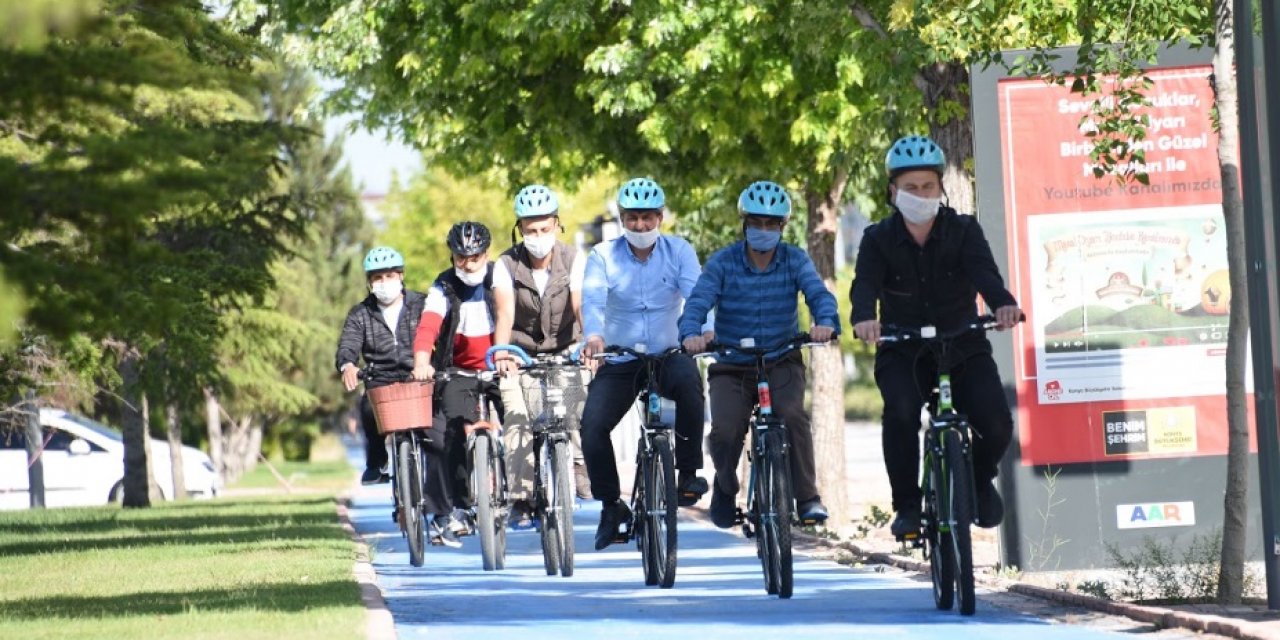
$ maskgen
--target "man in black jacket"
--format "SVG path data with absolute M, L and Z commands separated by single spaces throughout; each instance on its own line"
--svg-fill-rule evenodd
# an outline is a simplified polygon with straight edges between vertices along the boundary
M 370 294 L 348 312 L 334 361 L 347 391 L 353 391 L 359 384 L 359 358 L 364 359 L 366 390 L 409 379 L 413 368 L 412 342 L 424 307 L 425 298 L 423 294 L 405 289 L 403 285 L 404 259 L 396 250 L 388 247 L 376 247 L 367 254 L 363 263 Z M 387 468 L 388 458 L 384 438 L 379 434 L 371 403 L 365 394 L 360 399 L 360 419 L 366 442 L 366 468 L 361 477 L 362 484 L 386 483 L 390 478 Z
M 944 153 L 934 142 L 922 136 L 906 136 L 893 144 L 885 161 L 890 178 L 889 199 L 896 213 L 867 229 L 860 245 L 851 292 L 853 329 L 857 337 L 872 344 L 881 338 L 881 321 L 903 327 L 936 326 L 941 333 L 956 328 L 977 318 L 976 296 L 979 292 L 1003 329 L 1014 326 L 1023 315 L 996 268 L 989 244 L 975 218 L 941 205 Z M 918 486 L 920 413 L 939 368 L 932 354 L 919 343 L 881 345 L 876 352 L 875 377 L 884 401 L 882 443 L 896 517 L 890 528 L 899 537 L 918 530 L 921 524 L 921 494 Z M 995 527 L 1003 518 L 1003 503 L 993 484 L 999 462 L 1012 437 L 1012 418 L 987 337 L 975 333 L 959 341 L 947 367 L 951 371 L 954 405 L 967 416 L 979 437 L 974 439 L 973 453 L 979 527 Z

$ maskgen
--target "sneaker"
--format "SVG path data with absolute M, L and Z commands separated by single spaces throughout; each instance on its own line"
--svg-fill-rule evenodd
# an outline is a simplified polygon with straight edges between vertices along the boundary
M 601 550 L 614 543 L 621 541 L 620 527 L 631 520 L 632 514 L 628 506 L 620 500 L 616 500 L 611 503 L 607 503 L 602 506 L 600 522 L 595 536 L 595 550 Z
M 366 486 L 386 483 L 390 481 L 390 475 L 379 469 L 370 467 L 365 469 L 361 477 L 361 484 Z
M 509 523 L 510 528 L 515 531 L 519 531 L 536 530 L 538 525 L 537 518 L 534 513 L 533 507 L 527 501 L 519 500 L 514 503 L 511 509 Z
M 809 500 L 800 502 L 798 507 L 799 519 L 803 524 L 822 524 L 830 516 L 827 510 L 818 497 Z
M 681 470 L 679 473 L 678 488 L 678 505 L 682 507 L 687 507 L 695 505 L 708 490 L 708 484 L 705 478 L 697 476 L 695 471 L 687 470 Z
M 468 510 L 455 508 L 450 517 L 448 529 L 456 538 L 459 537 L 474 535 L 476 529 L 472 513 Z
M 714 525 L 723 529 L 732 527 L 736 522 L 736 507 L 734 496 L 721 491 L 718 486 L 713 486 L 709 514 Z
M 989 528 L 997 527 L 1002 521 L 1004 510 L 1003 502 L 1001 497 L 991 481 L 984 482 L 978 481 L 976 493 L 977 503 L 977 517 L 975 523 L 978 527 Z
M 429 524 L 428 534 L 430 543 L 435 546 L 447 546 L 451 548 L 460 548 L 462 544 L 455 534 L 451 533 L 450 526 L 451 517 L 447 514 L 436 514 Z
M 910 535 L 918 535 L 921 528 L 921 514 L 919 508 L 900 509 L 896 515 L 890 526 L 890 531 L 895 537 L 900 539 Z
M 585 465 L 581 463 L 574 463 L 574 477 L 576 494 L 578 498 L 585 500 L 592 499 L 593 495 L 590 486 L 590 480 Z

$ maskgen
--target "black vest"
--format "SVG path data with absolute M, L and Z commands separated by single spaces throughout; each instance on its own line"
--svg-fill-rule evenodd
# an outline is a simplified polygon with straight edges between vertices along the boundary
M 431 365 L 439 372 L 453 366 L 453 355 L 454 337 L 460 322 L 459 308 L 463 300 L 470 298 L 475 287 L 483 287 L 486 306 L 492 322 L 496 320 L 492 284 L 494 264 L 490 262 L 486 267 L 486 273 L 482 283 L 473 287 L 465 284 L 459 279 L 453 268 L 448 269 L 437 276 L 433 286 L 439 286 L 449 302 L 448 310 L 443 320 L 440 333 L 434 346 Z

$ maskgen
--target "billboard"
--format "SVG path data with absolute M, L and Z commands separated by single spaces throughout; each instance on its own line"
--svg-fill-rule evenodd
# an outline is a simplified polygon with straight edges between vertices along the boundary
M 1095 176 L 1098 168 L 1089 157 L 1092 101 L 1106 97 L 1085 97 L 1039 79 L 1002 78 L 996 84 L 1011 288 L 1029 317 L 1014 333 L 1014 357 L 1021 463 L 1028 466 L 1223 454 L 1226 450 L 1225 352 L 1230 294 L 1216 137 L 1210 118 L 1213 97 L 1208 64 L 1148 70 L 1150 106 L 1137 113 L 1146 119 L 1147 137 L 1139 143 L 1146 157 L 1117 169 L 1146 173 L 1147 184 Z

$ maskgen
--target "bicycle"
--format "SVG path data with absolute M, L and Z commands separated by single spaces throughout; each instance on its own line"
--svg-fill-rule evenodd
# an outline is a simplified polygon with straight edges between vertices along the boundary
M 963 326 L 941 334 L 932 325 L 915 329 L 883 324 L 881 328 L 881 343 L 921 341 L 932 351 L 938 364 L 937 387 L 931 390 L 929 425 L 924 438 L 921 486 L 924 502 L 921 531 L 898 538 L 922 549 L 929 558 L 935 603 L 939 610 L 952 610 L 958 592 L 960 615 L 973 615 L 976 608 L 971 531 L 977 509 L 972 460 L 971 429 L 967 416 L 956 411 L 952 403 L 951 380 L 946 357 L 952 342 L 959 337 L 975 332 L 984 332 L 998 325 L 992 315 L 984 315 Z
M 490 420 L 490 411 L 487 392 L 493 383 L 494 371 L 465 372 L 454 370 L 447 373 L 437 373 L 436 380 L 443 382 L 459 377 L 475 379 L 476 413 L 477 419 L 464 425 L 469 469 L 469 487 L 472 509 L 480 539 L 482 566 L 485 571 L 505 569 L 506 539 L 506 524 L 510 513 L 505 465 L 505 450 L 499 426 Z
M 392 486 L 395 503 L 395 519 L 407 542 L 410 564 L 415 567 L 423 566 L 426 540 L 423 507 L 425 492 L 425 476 L 422 457 L 422 449 L 426 441 L 424 431 L 432 426 L 432 402 L 434 383 L 410 381 L 390 384 L 366 391 L 373 406 L 380 434 L 392 436 L 393 468 Z M 364 380 L 365 372 L 361 371 L 357 376 Z
M 636 456 L 636 472 L 630 504 L 632 519 L 621 528 L 618 543 L 635 539 L 641 555 L 645 585 L 671 589 L 676 578 L 678 538 L 677 527 L 678 495 L 671 425 L 661 421 L 661 398 L 657 385 L 657 366 L 670 355 L 684 352 L 681 347 L 673 347 L 656 354 L 650 354 L 642 343 L 634 347 L 608 346 L 594 357 L 599 359 L 628 355 L 636 357 L 645 364 L 647 384 L 638 395 L 643 398 L 646 406 Z
M 827 346 L 826 342 L 812 342 L 807 334 L 800 334 L 776 347 L 756 347 L 752 338 L 745 338 L 739 346 L 713 342 L 707 346 L 707 355 L 727 355 L 735 353 L 754 357 L 757 381 L 757 401 L 752 413 L 750 424 L 752 443 L 749 455 L 748 511 L 737 510 L 736 520 L 742 524 L 744 537 L 755 539 L 767 593 L 783 599 L 791 598 L 793 591 L 793 572 L 791 530 L 793 524 L 809 525 L 820 524 L 817 520 L 800 521 L 797 517 L 791 482 L 788 433 L 782 420 L 773 413 L 765 356 L 773 356 L 775 360 L 797 349 L 818 346 Z
M 569 427 L 565 419 L 567 411 L 564 401 L 564 389 L 553 381 L 568 371 L 568 379 L 580 379 L 580 369 L 576 355 L 542 354 L 532 357 L 517 345 L 495 345 L 486 352 L 486 367 L 493 368 L 493 353 L 509 351 L 520 361 L 519 368 L 537 381 L 541 410 L 530 424 L 535 455 L 534 476 L 534 506 L 540 521 L 540 538 L 546 574 L 567 577 L 573 576 L 575 549 L 573 531 L 574 489 L 572 467 L 573 463 Z

